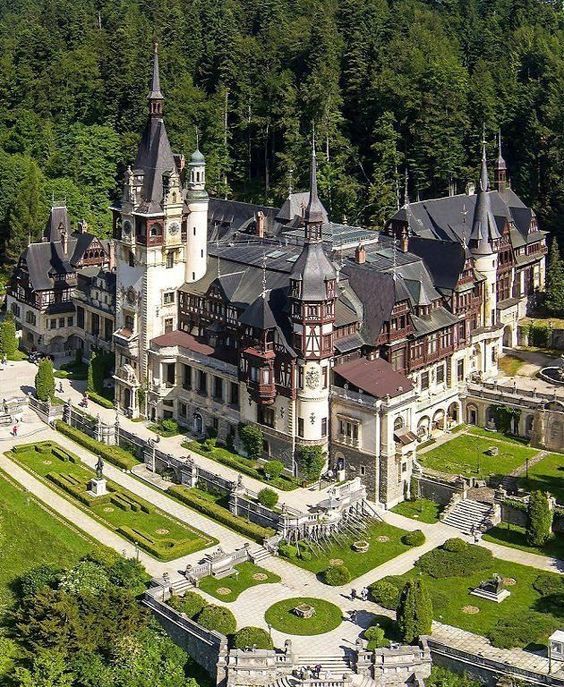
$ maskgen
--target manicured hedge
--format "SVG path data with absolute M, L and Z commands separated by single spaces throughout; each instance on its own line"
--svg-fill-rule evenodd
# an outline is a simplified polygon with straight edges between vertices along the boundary
M 97 393 L 94 391 L 88 391 L 88 399 L 107 409 L 114 409 L 115 407 L 114 402 Z
M 167 604 L 176 610 L 184 614 L 191 619 L 200 613 L 207 604 L 204 598 L 195 592 L 189 590 L 182 596 L 173 596 L 168 599 Z
M 555 618 L 543 613 L 530 612 L 522 614 L 516 614 L 508 618 L 498 620 L 495 626 L 486 635 L 494 647 L 506 649 L 525 646 L 532 642 L 546 644 L 547 638 L 554 630 L 559 629 L 559 623 Z
M 234 648 L 239 649 L 253 648 L 260 649 L 273 649 L 273 643 L 272 639 L 264 629 L 256 627 L 249 627 L 251 626 L 240 629 L 234 636 L 233 643 Z
M 468 550 L 468 543 L 460 538 L 450 538 L 444 542 L 442 548 L 449 552 L 457 553 Z
M 491 568 L 493 555 L 489 550 L 482 547 L 468 544 L 462 551 L 449 551 L 444 546 L 427 552 L 416 561 L 415 565 L 424 572 L 435 578 L 464 577 Z
M 164 539 L 154 540 L 148 535 L 142 531 L 123 525 L 118 527 L 116 531 L 130 541 L 142 545 L 143 548 L 156 558 L 164 560 L 174 560 L 178 558 L 189 554 L 201 548 L 200 541 L 196 539 L 188 542 L 177 543 L 172 540 L 168 540 Z
M 62 420 L 56 421 L 56 429 L 66 436 L 75 441 L 91 452 L 101 457 L 119 468 L 129 470 L 139 462 L 128 452 L 117 446 L 108 446 L 94 439 L 83 432 L 71 426 Z
M 227 608 L 210 604 L 205 607 L 197 616 L 197 622 L 202 626 L 209 630 L 213 630 L 227 636 L 236 632 L 236 619 L 233 613 Z
M 322 574 L 322 582 L 331 586 L 341 586 L 350 582 L 351 578 L 351 574 L 347 567 L 343 565 L 334 565 L 326 569 Z
M 393 582 L 393 576 L 389 576 L 371 584 L 368 588 L 373 601 L 383 607 L 390 610 L 396 610 L 398 605 L 401 592 L 403 588 L 403 583 L 399 580 Z
M 410 532 L 409 532 L 401 537 L 401 541 L 406 545 L 411 546 L 422 546 L 425 542 L 425 537 L 424 533 L 420 530 L 415 530 Z
M 211 501 L 206 500 L 200 497 L 193 491 L 188 488 L 181 485 L 172 485 L 168 488 L 167 493 L 175 497 L 182 502 L 205 515 L 250 538 L 260 543 L 266 538 L 273 534 L 273 530 L 261 526 L 247 521 L 240 517 L 233 514 L 229 511 L 221 506 Z

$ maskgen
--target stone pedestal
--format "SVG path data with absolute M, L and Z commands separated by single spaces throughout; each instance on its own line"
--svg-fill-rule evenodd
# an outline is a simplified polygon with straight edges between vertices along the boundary
M 496 592 L 496 591 L 486 589 L 478 587 L 471 591 L 470 593 L 475 596 L 489 600 L 497 603 L 501 603 L 504 600 L 510 596 L 510 592 L 506 589 L 502 589 Z
M 93 497 L 97 497 L 105 495 L 108 493 L 107 488 L 106 479 L 102 477 L 101 479 L 96 478 L 90 479 L 88 487 L 90 493 Z

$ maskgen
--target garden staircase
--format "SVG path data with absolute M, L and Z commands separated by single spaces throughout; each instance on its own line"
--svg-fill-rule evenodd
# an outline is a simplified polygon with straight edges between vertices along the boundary
M 446 510 L 442 522 L 467 534 L 474 532 L 484 531 L 491 526 L 492 510 L 492 505 L 487 503 L 482 503 L 468 498 L 459 500 Z
M 296 663 L 296 668 L 307 667 L 313 668 L 317 665 L 321 665 L 321 673 L 332 678 L 341 678 L 345 676 L 354 674 L 354 670 L 351 666 L 347 656 L 344 654 L 339 655 L 311 656 L 305 656 L 297 658 Z

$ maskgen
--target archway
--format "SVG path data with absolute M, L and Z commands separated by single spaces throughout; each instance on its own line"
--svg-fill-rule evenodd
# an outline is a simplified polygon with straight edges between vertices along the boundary
M 131 390 L 129 387 L 125 387 L 123 395 L 123 405 L 125 409 L 130 409 L 131 407 Z
M 534 424 L 534 416 L 529 414 L 526 418 L 525 427 L 525 434 L 527 437 L 531 437 L 533 432 Z
M 444 409 L 437 409 L 433 415 L 433 422 L 432 424 L 433 430 L 437 430 L 444 431 L 445 427 L 445 413 Z
M 513 331 L 511 325 L 506 325 L 503 332 L 503 347 L 509 348 L 513 346 Z
M 419 440 L 423 440 L 427 437 L 429 433 L 430 423 L 430 419 L 428 416 L 424 416 L 418 421 L 417 428 L 417 435 Z
M 200 413 L 194 413 L 193 418 L 193 429 L 195 434 L 200 436 L 203 432 L 203 419 Z
M 488 406 L 486 413 L 486 426 L 491 429 L 495 429 L 496 427 L 496 418 L 495 413 L 494 406 Z
M 454 402 L 449 405 L 447 413 L 448 418 L 451 423 L 459 423 L 459 402 Z
M 478 425 L 478 411 L 477 406 L 469 404 L 466 409 L 467 423 L 471 425 Z
M 472 351 L 472 358 L 471 360 L 472 370 L 476 372 L 481 372 L 482 368 L 482 348 L 480 343 L 476 343 Z
M 394 430 L 396 431 L 401 429 L 405 426 L 404 425 L 403 417 L 399 416 L 395 418 L 394 423 Z

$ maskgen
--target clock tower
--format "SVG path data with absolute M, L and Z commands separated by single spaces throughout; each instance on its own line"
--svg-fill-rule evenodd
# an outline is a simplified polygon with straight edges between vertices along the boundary
M 297 443 L 326 445 L 328 441 L 330 369 L 333 352 L 333 327 L 335 316 L 336 286 L 336 270 L 324 251 L 322 238 L 323 208 L 317 194 L 315 143 L 312 151 L 309 201 L 304 213 L 305 239 L 303 250 L 295 263 L 290 276 L 290 302 L 294 348 L 298 354 L 297 407 Z
M 177 290 L 184 284 L 186 256 L 186 214 L 181 176 L 183 172 L 183 159 L 172 153 L 164 122 L 164 98 L 161 92 L 157 46 L 155 45 L 152 82 L 148 96 L 148 116 L 134 165 L 128 168 L 125 174 L 121 204 L 112 208 L 116 261 L 116 330 L 114 334 L 115 358 L 116 400 L 123 411 L 133 417 L 144 413 L 144 394 L 138 391 L 147 387 L 148 369 L 147 351 L 152 338 L 177 328 Z

